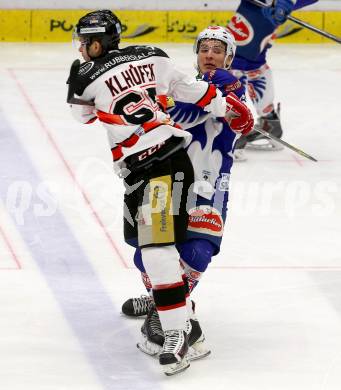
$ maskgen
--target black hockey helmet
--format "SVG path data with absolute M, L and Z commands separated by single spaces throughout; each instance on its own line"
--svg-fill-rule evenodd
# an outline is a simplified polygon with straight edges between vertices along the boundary
M 120 37 L 122 29 L 120 20 L 118 18 L 111 10 L 98 10 L 89 13 L 79 19 L 78 23 L 76 24 L 73 39 L 73 41 L 81 39 L 88 47 L 95 39 L 101 43 L 103 50 L 103 54 L 105 54 L 110 50 L 117 49 L 120 41 Z

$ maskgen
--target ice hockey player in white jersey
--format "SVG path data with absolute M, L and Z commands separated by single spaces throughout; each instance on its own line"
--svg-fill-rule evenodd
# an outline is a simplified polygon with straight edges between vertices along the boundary
M 174 106 L 168 110 L 172 119 L 192 134 L 192 140 L 187 150 L 193 165 L 197 186 L 194 190 L 197 194 L 196 201 L 189 209 L 189 222 L 186 234 L 186 241 L 177 245 L 181 264 L 184 270 L 184 279 L 188 285 L 188 294 L 192 292 L 211 261 L 212 257 L 219 253 L 226 219 L 230 176 L 233 159 L 234 146 L 238 137 L 226 122 L 216 117 L 193 104 L 176 101 Z M 245 89 L 242 83 L 227 70 L 233 60 L 236 48 L 235 41 L 232 35 L 224 27 L 216 26 L 210 26 L 199 33 L 194 46 L 197 57 L 197 66 L 200 77 L 219 88 L 223 95 L 234 93 L 241 99 L 245 100 Z M 142 341 L 139 345 L 140 349 L 151 355 L 156 355 L 163 343 L 163 332 L 151 298 L 147 295 L 129 299 L 122 305 L 122 312 L 128 316 L 138 316 L 147 315 L 141 330 L 143 335 Z M 190 320 L 192 324 L 190 339 L 189 358 L 193 360 L 206 356 L 209 352 L 209 348 L 205 345 L 203 333 L 194 312 Z M 143 281 L 148 292 L 150 292 L 151 285 L 142 261 L 141 252 L 138 248 L 134 256 L 134 263 L 141 272 Z
M 74 39 L 79 41 L 79 50 L 86 61 L 81 66 L 75 61 L 70 70 L 68 100 L 75 118 L 83 123 L 90 123 L 97 119 L 101 121 L 108 132 L 111 144 L 114 163 L 120 170 L 124 169 L 124 183 L 126 188 L 124 209 L 125 213 L 124 228 L 125 242 L 140 249 L 144 266 L 150 278 L 155 305 L 164 331 L 164 341 L 159 361 L 167 375 L 172 375 L 189 367 L 187 355 L 189 337 L 191 329 L 186 302 L 186 292 L 176 246 L 185 241 L 188 216 L 186 209 L 187 194 L 194 180 L 193 167 L 185 148 L 191 140 L 191 133 L 182 129 L 161 109 L 156 97 L 168 95 L 178 100 L 191 102 L 228 122 L 234 131 L 245 134 L 251 130 L 253 119 L 248 108 L 233 93 L 223 97 L 220 91 L 206 82 L 193 80 L 177 70 L 163 50 L 150 46 L 131 46 L 119 49 L 121 22 L 110 10 L 93 11 L 81 18 L 76 26 Z M 174 208 L 174 199 L 178 200 L 176 211 Z M 181 180 L 182 186 L 176 185 Z M 81 103 L 89 105 L 71 104 Z

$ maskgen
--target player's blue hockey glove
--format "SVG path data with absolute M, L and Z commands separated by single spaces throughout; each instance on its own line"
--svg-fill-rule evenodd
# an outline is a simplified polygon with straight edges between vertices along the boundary
M 262 10 L 264 16 L 276 27 L 284 23 L 289 15 L 292 11 L 295 5 L 296 1 L 297 0 L 275 0 L 273 6 L 264 8 Z
M 233 92 L 239 97 L 244 93 L 244 88 L 241 82 L 237 79 L 228 71 L 224 69 L 217 68 L 217 69 L 206 72 L 203 76 L 203 80 L 209 83 L 214 85 L 222 92 L 223 96 L 227 96 L 228 93 Z

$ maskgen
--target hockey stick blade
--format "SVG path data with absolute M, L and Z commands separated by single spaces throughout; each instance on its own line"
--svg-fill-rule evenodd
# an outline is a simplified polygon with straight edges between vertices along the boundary
M 318 162 L 318 160 L 301 150 L 294 146 L 281 139 L 274 136 L 270 133 L 264 130 L 256 128 L 254 128 L 254 130 L 268 138 L 269 138 L 279 143 L 295 152 L 300 155 L 312 161 L 317 162 Z
M 341 44 L 341 38 L 327 32 L 323 30 L 318 29 L 318 28 L 307 23 L 288 14 L 287 19 L 316 33 L 321 35 L 338 43 Z M 246 0 L 249 2 L 262 8 L 269 8 L 273 6 L 269 5 L 268 5 L 259 0 Z

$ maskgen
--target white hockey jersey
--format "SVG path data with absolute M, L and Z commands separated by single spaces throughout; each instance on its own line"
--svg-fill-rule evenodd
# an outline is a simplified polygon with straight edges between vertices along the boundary
M 156 101 L 156 96 L 163 95 L 173 96 L 176 100 L 194 103 L 218 117 L 224 117 L 226 110 L 226 103 L 220 91 L 203 81 L 198 81 L 188 76 L 176 69 L 167 55 L 160 49 L 150 46 L 130 46 L 123 49 L 110 51 L 105 57 L 83 63 L 80 68 L 76 83 L 76 94 L 80 99 L 93 102 L 95 107 L 71 105 L 74 117 L 82 123 L 91 123 L 98 117 L 108 131 L 109 141 L 111 145 L 114 161 L 118 163 L 124 160 L 127 156 L 161 143 L 172 136 L 183 137 L 187 146 L 192 138 L 190 133 L 174 126 L 168 115 L 163 113 Z

